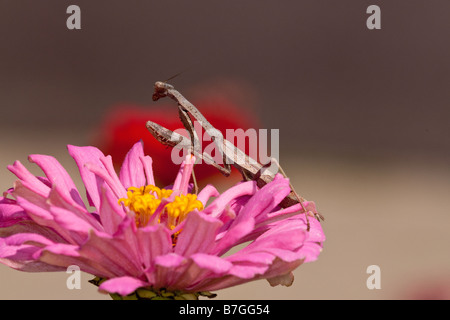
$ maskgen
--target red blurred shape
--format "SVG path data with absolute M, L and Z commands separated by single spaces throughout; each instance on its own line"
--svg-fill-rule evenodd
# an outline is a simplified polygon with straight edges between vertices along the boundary
M 144 141 L 144 153 L 152 157 L 155 177 L 159 185 L 163 186 L 167 185 L 173 181 L 179 169 L 179 165 L 172 162 L 171 157 L 171 149 L 159 143 L 146 129 L 146 122 L 150 120 L 171 130 L 183 128 L 176 105 L 172 104 L 160 106 L 140 106 L 130 104 L 113 107 L 106 115 L 99 127 L 94 143 L 106 155 L 111 155 L 113 160 L 118 161 L 115 166 L 119 167 L 126 154 L 133 144 L 141 139 Z M 250 128 L 259 129 L 259 118 L 248 109 L 240 107 L 221 97 L 215 100 L 210 98 L 203 101 L 192 102 L 216 129 L 218 129 L 225 135 L 227 129 L 241 129 L 246 130 Z M 207 182 L 221 173 L 213 167 L 203 163 L 195 166 L 195 173 L 198 181 Z M 207 145 L 212 142 L 203 142 L 203 149 Z M 232 170 L 233 174 L 238 174 L 237 170 Z

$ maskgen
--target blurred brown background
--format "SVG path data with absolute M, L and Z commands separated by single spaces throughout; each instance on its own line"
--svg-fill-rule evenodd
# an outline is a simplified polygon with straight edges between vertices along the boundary
M 96 126 L 112 106 L 123 102 L 157 107 L 151 100 L 153 82 L 184 72 L 170 82 L 188 97 L 202 94 L 202 90 L 219 90 L 245 102 L 260 114 L 263 128 L 280 128 L 280 160 L 298 191 L 308 199 L 315 201 L 327 220 L 322 224 L 328 239 L 318 261 L 301 267 L 295 272 L 296 280 L 291 288 L 272 288 L 263 280 L 218 292 L 221 299 L 392 299 L 429 297 L 450 298 L 450 245 L 450 125 L 450 45 L 448 41 L 450 3 L 446 1 L 273 1 L 105 1 L 1 0 L 0 5 L 0 153 L 0 186 L 3 191 L 13 185 L 14 177 L 5 168 L 16 159 L 26 162 L 27 155 L 33 153 L 52 154 L 76 174 L 75 166 L 66 152 L 65 144 L 89 145 Z M 0 265 L 0 299 L 86 299 L 107 298 L 84 280 L 81 290 L 68 290 L 65 285 L 67 274 L 27 274 L 12 270 Z M 381 290 L 368 290 L 366 268 L 373 263 L 381 267 Z M 71 3 L 81 7 L 81 30 L 68 30 L 66 9 Z M 381 7 L 381 30 L 368 30 L 366 9 L 372 3 Z

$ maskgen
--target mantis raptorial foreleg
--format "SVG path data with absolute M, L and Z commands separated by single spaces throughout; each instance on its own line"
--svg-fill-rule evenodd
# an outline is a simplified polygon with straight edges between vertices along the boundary
M 192 144 L 191 140 L 187 138 L 182 135 L 172 131 L 162 126 L 151 121 L 147 121 L 146 126 L 149 132 L 162 144 L 173 148 L 182 149 L 192 150 Z M 204 161 L 208 164 L 213 166 L 221 172 L 224 176 L 229 176 L 231 172 L 231 167 L 228 165 L 224 167 L 218 165 L 210 155 L 198 151 L 195 147 L 193 151 L 194 156 Z

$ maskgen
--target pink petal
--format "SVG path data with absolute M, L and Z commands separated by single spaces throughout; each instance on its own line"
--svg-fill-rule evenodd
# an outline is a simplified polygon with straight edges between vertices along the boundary
M 50 207 L 50 212 L 52 215 L 54 220 L 60 227 L 65 229 L 73 234 L 76 233 L 82 240 L 78 242 L 80 244 L 84 242 L 87 237 L 90 230 L 94 229 L 92 225 L 86 221 L 80 218 L 72 212 L 68 210 L 62 208 L 56 207 Z
M 167 285 L 176 289 L 192 290 L 190 288 L 194 287 L 206 279 L 208 280 L 215 277 L 221 276 L 227 273 L 233 265 L 222 258 L 216 256 L 199 253 L 193 255 L 182 265 L 177 269 L 173 270 L 171 280 Z
M 273 254 L 267 252 L 254 250 L 252 251 L 248 251 L 244 253 L 246 254 L 234 254 L 225 258 L 228 261 L 233 263 L 234 264 L 238 264 L 240 263 L 250 265 L 250 264 L 259 265 L 267 265 L 271 264 L 274 260 L 275 258 Z
M 155 183 L 152 166 L 153 162 L 152 158 L 149 156 L 141 156 L 140 159 L 144 169 L 146 180 L 146 184 L 149 185 L 156 185 Z
M 272 228 L 263 234 L 259 237 L 252 243 L 243 250 L 253 250 L 260 249 L 263 251 L 266 249 L 281 249 L 291 251 L 300 248 L 308 237 L 307 232 L 305 231 L 303 223 L 296 221 L 292 221 L 286 220 L 284 224 L 280 224 Z
M 45 247 L 40 252 L 36 252 L 34 258 L 50 265 L 66 268 L 71 265 L 78 265 L 82 271 L 101 277 L 108 278 L 117 276 L 105 265 L 95 260 L 87 259 L 80 254 L 78 246 L 63 244 L 56 244 L 54 245 Z
M 39 258 L 39 256 L 47 252 L 49 252 L 61 257 L 66 256 L 66 257 L 79 258 L 80 256 L 79 250 L 79 246 L 75 245 L 61 243 L 57 243 L 52 245 L 47 245 L 46 247 L 41 250 L 40 255 L 35 256 L 35 258 Z M 65 267 L 65 263 L 61 264 L 57 264 Z
M 99 214 L 102 225 L 106 233 L 113 235 L 117 231 L 120 224 L 124 219 L 126 215 L 122 208 L 118 206 L 117 198 L 108 190 L 104 187 L 101 200 L 99 207 Z
M 86 209 L 83 201 L 73 181 L 67 172 L 55 158 L 50 156 L 42 155 L 30 155 L 29 158 L 30 162 L 35 163 L 42 169 L 51 183 L 59 189 L 61 193 L 66 195 L 73 205 L 81 208 Z
M 326 239 L 323 229 L 319 221 L 313 217 L 309 217 L 310 228 L 310 232 L 308 234 L 308 241 L 315 242 L 324 242 Z M 299 217 L 304 221 L 305 219 L 304 215 L 303 215 Z M 304 222 L 305 224 L 306 226 L 306 222 Z
M 253 231 L 255 224 L 254 219 L 250 217 L 245 221 L 234 225 L 229 229 L 223 233 L 223 236 L 217 244 L 213 250 L 212 253 L 216 254 L 220 256 L 226 252 L 232 247 L 238 244 L 240 240 Z
M 205 207 L 208 201 L 210 197 L 217 197 L 220 195 L 218 191 L 215 187 L 211 185 L 207 185 L 200 191 L 197 197 L 198 200 L 202 202 Z
M 37 272 L 60 271 L 65 269 L 55 266 L 50 265 L 40 261 L 34 259 L 33 257 L 34 253 L 40 250 L 40 248 L 30 245 L 21 245 L 14 248 L 4 248 L 4 239 L 0 238 L 0 263 L 17 270 L 28 272 Z M 6 258 L 1 257 L 5 256 Z
M 174 190 L 180 190 L 182 195 L 183 194 L 187 194 L 188 193 L 189 185 L 189 181 L 191 177 L 192 170 L 195 163 L 195 157 L 191 155 L 188 155 L 181 165 L 179 171 L 172 188 Z
M 126 156 L 121 168 L 119 176 L 121 182 L 126 190 L 130 187 L 141 187 L 146 185 L 146 177 L 143 164 L 140 158 L 144 157 L 143 144 L 142 140 L 135 144 L 129 151 Z
M 230 262 L 217 256 L 200 253 L 191 255 L 190 257 L 197 266 L 201 268 L 209 271 L 215 274 L 224 274 L 231 269 L 232 265 Z
M 88 162 L 84 165 L 87 170 L 94 174 L 100 179 L 104 181 L 114 194 L 117 199 L 122 198 L 126 198 L 127 194 L 125 189 L 114 171 L 113 165 L 110 157 L 104 157 L 100 159 L 101 164 Z M 101 191 L 101 187 L 99 191 Z
M 33 255 L 36 251 L 42 249 L 32 244 L 26 244 L 27 240 L 42 241 L 42 237 L 38 235 L 28 234 L 17 234 L 1 240 L 0 245 L 0 258 L 5 258 L 16 261 L 23 261 L 34 260 Z M 49 240 L 47 243 L 49 242 L 52 244 Z
M 181 265 L 185 260 L 185 258 L 175 253 L 168 253 L 168 254 L 155 257 L 155 265 L 167 268 L 175 268 Z
M 287 262 L 301 262 L 302 254 L 294 251 L 303 245 L 307 236 L 301 223 L 288 222 L 283 225 L 277 226 L 269 230 L 256 239 L 246 247 L 234 254 L 225 258 L 229 262 L 233 263 L 233 268 L 228 273 L 239 278 L 248 279 L 261 276 L 270 270 L 274 261 L 277 259 Z M 282 273 L 285 273 L 290 270 L 282 270 Z M 279 274 L 273 274 L 274 277 Z
M 0 263 L 1 263 L 13 269 L 25 272 L 51 272 L 62 271 L 67 270 L 65 269 L 67 268 L 50 265 L 40 261 L 35 260 L 29 261 L 20 261 L 1 258 L 0 259 Z
M 16 180 L 18 181 L 15 181 L 13 190 L 10 194 L 17 199 L 20 197 L 29 201 L 32 203 L 37 203 L 42 204 L 42 205 L 47 207 L 48 206 L 46 202 L 46 200 L 48 196 L 51 189 L 49 188 L 47 193 L 46 195 L 42 195 L 38 193 L 36 193 L 33 187 L 29 182 L 20 180 Z
M 117 234 L 113 237 L 105 233 L 92 230 L 86 243 L 82 245 L 79 251 L 81 257 L 96 264 L 101 265 L 109 271 L 117 276 L 130 275 L 138 277 L 143 273 L 141 262 L 135 254 L 137 248 L 132 248 L 137 244 L 133 243 L 129 243 L 123 234 L 124 230 L 121 231 L 123 235 Z M 129 225 L 122 228 L 131 228 L 130 223 Z
M 47 227 L 52 229 L 60 236 L 66 241 L 73 244 L 77 243 L 81 243 L 83 241 L 83 237 L 81 237 L 76 233 L 73 234 L 67 230 L 63 228 L 55 221 L 54 216 L 50 213 L 48 203 L 47 205 L 44 198 L 42 201 L 31 202 L 26 199 L 17 196 L 17 202 L 27 213 L 29 217 L 40 226 Z
M 61 269 L 36 260 L 34 256 L 37 252 L 41 250 L 41 246 L 50 245 L 54 243 L 43 236 L 31 233 L 18 233 L 6 238 L 0 238 L 0 262 L 6 264 L 6 265 L 18 270 L 31 272 L 50 271 L 58 271 Z
M 221 221 L 197 211 L 193 211 L 186 217 L 185 224 L 178 238 L 177 244 L 175 248 L 175 253 L 187 257 L 195 253 L 209 253 L 213 247 L 217 231 L 223 223 Z
M 251 281 L 251 280 L 244 278 L 237 277 L 232 275 L 231 276 L 229 271 L 227 276 L 215 278 L 205 279 L 199 283 L 195 283 L 186 289 L 197 292 L 202 291 L 213 291 L 222 289 L 234 286 Z
M 259 264 L 235 263 L 231 269 L 230 270 L 229 274 L 239 278 L 249 280 L 262 275 L 268 270 L 269 266 L 264 264 Z
M 50 188 L 38 178 L 32 174 L 22 165 L 20 161 L 15 161 L 13 165 L 8 166 L 8 169 L 13 173 L 21 180 L 29 186 L 30 190 L 42 196 L 48 195 Z
M 6 245 L 15 246 L 23 244 L 32 244 L 36 245 L 41 246 L 53 245 L 55 243 L 42 235 L 31 233 L 18 233 L 5 238 L 5 243 Z
M 206 208 L 202 211 L 206 214 L 208 214 L 214 217 L 219 217 L 224 211 L 227 206 L 229 206 L 232 201 L 239 197 L 248 195 L 252 195 L 256 193 L 257 189 L 256 182 L 252 181 L 246 181 L 230 188 L 224 192 L 217 198 Z
M 283 178 L 281 179 L 277 179 L 267 184 L 262 188 L 251 198 L 240 212 L 234 223 L 239 223 L 242 219 L 246 219 L 247 216 L 251 216 L 255 218 L 257 222 L 261 219 L 265 218 L 264 215 L 267 214 L 279 205 L 279 204 L 291 191 L 288 180 Z
M 99 222 L 96 217 L 95 217 L 88 211 L 77 206 L 76 207 L 71 204 L 64 193 L 61 193 L 60 189 L 53 186 L 50 192 L 46 201 L 51 207 L 59 207 L 64 209 L 70 212 L 74 216 L 86 222 L 96 229 L 101 231 L 103 228 Z
M 295 216 L 299 215 L 304 217 L 304 211 L 300 203 L 294 205 L 287 208 L 283 208 L 274 212 L 272 212 L 267 215 L 267 219 L 260 221 L 255 227 L 255 229 L 261 226 L 276 222 L 282 220 Z M 305 201 L 302 203 L 307 212 L 312 212 L 312 213 L 316 212 L 315 204 L 311 201 Z M 311 223 L 312 219 L 309 219 Z M 306 219 L 305 221 L 305 227 L 306 225 Z
M 263 277 L 267 279 L 271 285 L 276 285 L 280 284 L 285 285 L 289 287 L 290 273 L 304 263 L 304 259 L 298 259 L 291 262 L 287 262 L 280 259 L 276 258 L 268 270 L 263 276 Z M 288 279 L 282 277 L 284 276 Z M 280 277 L 278 279 L 275 277 Z
M 34 221 L 30 219 L 27 214 L 28 219 L 25 220 L 23 219 L 18 222 L 7 227 L 0 227 L 0 238 L 6 238 L 15 234 L 25 233 L 30 234 L 36 234 L 40 235 L 53 242 L 65 242 L 65 240 L 52 229 L 38 224 Z
M 317 260 L 322 250 L 322 245 L 318 243 L 314 242 L 308 241 L 297 251 L 297 254 L 303 258 L 305 263 L 306 262 L 311 262 Z
M 0 197 L 0 228 L 4 228 L 15 224 L 21 221 L 26 220 L 30 220 L 30 219 L 24 210 L 19 206 L 17 204 L 15 200 Z
M 78 207 L 73 207 L 62 199 L 58 189 L 52 189 L 47 199 L 32 193 L 24 192 L 28 189 L 18 182 L 16 189 L 17 204 L 27 211 L 28 216 L 32 218 L 37 223 L 47 227 L 51 227 L 61 235 L 68 241 L 74 243 L 83 243 L 86 237 L 88 230 L 92 228 L 100 229 L 102 228 L 98 221 L 89 213 Z M 23 195 L 28 198 L 22 198 Z
M 79 147 L 71 145 L 68 145 L 68 151 L 69 153 L 75 161 L 77 165 L 86 190 L 86 194 L 90 205 L 95 207 L 98 210 L 100 206 L 101 188 L 103 184 L 103 179 L 93 173 L 85 167 L 85 163 L 92 163 L 97 165 L 103 168 L 103 165 L 99 159 L 105 156 L 100 150 L 94 147 L 87 146 L 85 147 Z
M 138 228 L 136 232 L 137 242 L 139 247 L 139 251 L 141 254 L 143 267 L 146 269 L 152 266 L 153 262 L 158 256 L 162 256 L 172 252 L 172 241 L 171 236 L 169 230 L 159 223 L 158 225 L 145 227 L 143 228 Z
M 99 287 L 99 291 L 105 291 L 111 293 L 116 293 L 122 296 L 125 296 L 130 294 L 139 288 L 148 286 L 148 283 L 133 277 L 124 276 L 122 277 L 113 278 L 102 283 Z
M 148 278 L 150 283 L 156 288 L 168 287 L 170 283 L 174 283 L 181 273 L 186 269 L 187 265 L 187 260 L 183 257 L 175 253 L 168 253 L 168 254 L 155 257 L 154 262 L 154 267 L 153 267 L 146 271 L 147 278 Z M 179 267 L 184 270 L 178 270 Z

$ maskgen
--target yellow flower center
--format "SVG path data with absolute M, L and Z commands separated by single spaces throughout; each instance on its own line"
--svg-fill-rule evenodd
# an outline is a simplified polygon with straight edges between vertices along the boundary
M 122 198 L 118 200 L 119 204 L 122 204 L 135 213 L 135 219 L 137 227 L 142 227 L 146 226 L 152 216 L 160 205 L 163 198 L 169 198 L 172 194 L 174 190 L 162 189 L 152 185 L 148 185 L 140 188 L 132 187 L 128 188 L 127 193 L 127 198 Z M 175 197 L 173 201 L 166 204 L 162 210 L 158 220 L 159 223 L 165 223 L 168 228 L 172 230 L 180 224 L 187 216 L 190 212 L 196 209 L 203 210 L 203 205 L 201 201 L 197 200 L 197 196 L 194 194 L 187 194 L 185 195 L 180 195 Z M 180 232 L 178 231 L 176 235 Z

